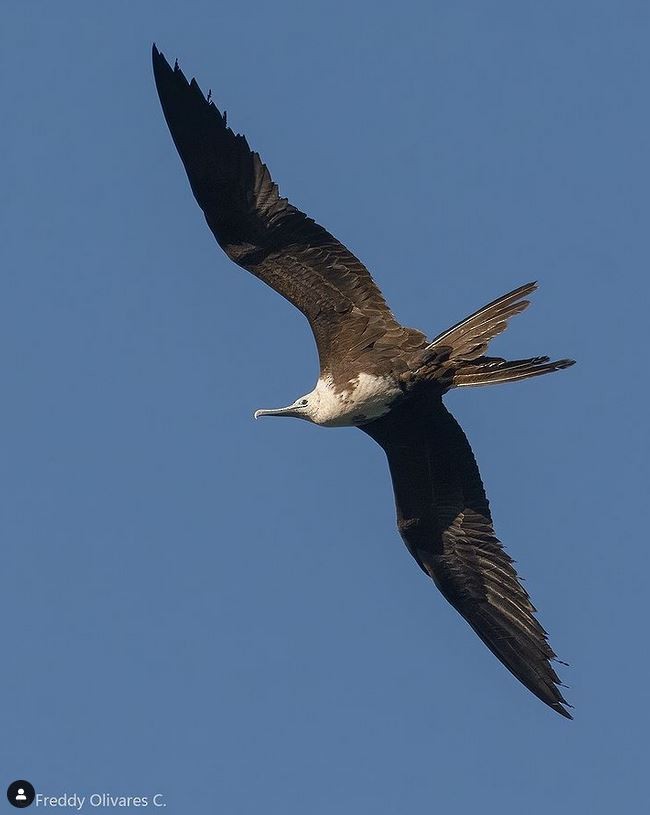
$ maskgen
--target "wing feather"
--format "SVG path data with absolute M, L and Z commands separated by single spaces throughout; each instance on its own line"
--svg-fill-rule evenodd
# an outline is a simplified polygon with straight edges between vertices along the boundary
M 421 333 L 403 327 L 396 321 L 366 267 L 332 235 L 282 197 L 258 153 L 251 150 L 244 136 L 235 134 L 213 102 L 205 98 L 195 80 L 188 82 L 177 63 L 173 69 L 154 45 L 153 50 L 154 77 L 166 121 L 186 171 L 193 192 L 218 243 L 232 260 L 258 277 L 287 299 L 307 317 L 315 336 L 323 370 L 327 370 L 331 356 L 359 355 L 376 339 L 389 335 L 393 341 L 416 345 L 425 341 Z
M 572 718 L 559 688 L 560 681 L 551 663 L 555 658 L 545 631 L 534 615 L 535 609 L 526 590 L 521 585 L 512 561 L 495 535 L 489 505 L 471 448 L 461 428 L 434 392 L 424 390 L 422 394 L 406 401 L 386 416 L 361 428 L 383 447 L 387 455 L 395 493 L 399 530 L 409 550 L 421 567 L 434 581 L 444 596 L 460 613 L 500 661 L 535 695 L 563 716 Z

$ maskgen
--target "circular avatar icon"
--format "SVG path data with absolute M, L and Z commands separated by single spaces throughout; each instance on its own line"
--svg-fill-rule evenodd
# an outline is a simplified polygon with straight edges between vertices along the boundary
M 7 797 L 9 801 L 14 807 L 23 808 L 30 806 L 33 802 L 35 797 L 35 790 L 33 786 L 30 782 L 23 780 L 17 780 L 10 784 L 7 790 Z

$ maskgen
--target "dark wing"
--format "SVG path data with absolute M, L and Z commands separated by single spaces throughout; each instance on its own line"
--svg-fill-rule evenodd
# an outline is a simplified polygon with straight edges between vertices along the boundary
M 488 503 L 471 448 L 460 426 L 435 394 L 425 393 L 397 407 L 387 416 L 361 427 L 383 447 L 387 455 L 396 499 L 398 528 L 410 552 L 425 572 L 430 575 L 446 599 L 456 608 L 495 655 L 530 691 L 563 716 L 572 718 L 563 705 L 567 705 L 558 687 L 560 681 L 550 662 L 556 657 L 548 642 L 546 633 L 534 616 L 534 608 L 519 581 L 512 561 L 495 535 Z
M 235 134 L 226 124 L 226 119 L 212 102 L 206 99 L 194 79 L 189 84 L 177 63 L 173 69 L 153 45 L 153 66 L 156 85 L 167 124 L 186 170 L 192 190 L 218 243 L 232 260 L 258 277 L 295 305 L 308 319 L 315 336 L 323 370 L 327 369 L 330 355 L 354 357 L 376 342 L 388 346 L 416 347 L 422 343 L 423 335 L 397 324 L 366 267 L 334 237 L 279 195 L 277 186 L 257 153 L 251 151 L 244 136 Z

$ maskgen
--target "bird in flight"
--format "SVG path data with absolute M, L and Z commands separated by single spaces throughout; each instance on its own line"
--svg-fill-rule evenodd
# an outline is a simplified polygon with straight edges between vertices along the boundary
M 210 97 L 206 98 L 194 79 L 189 83 L 176 62 L 173 68 L 153 45 L 153 71 L 163 113 L 197 201 L 217 241 L 229 258 L 277 291 L 305 315 L 315 336 L 321 370 L 315 388 L 286 407 L 257 411 L 254 416 L 290 416 L 328 427 L 356 426 L 377 442 L 386 453 L 395 495 L 398 530 L 413 558 L 494 654 L 536 696 L 564 717 L 571 718 L 552 663 L 556 658 L 529 597 L 494 530 L 489 505 L 470 444 L 441 399 L 447 390 L 522 380 L 566 368 L 573 360 L 550 361 L 547 356 L 510 360 L 487 355 L 489 341 L 505 330 L 509 319 L 525 309 L 537 284 L 529 283 L 493 301 L 433 339 L 396 321 L 367 268 L 339 240 L 281 196 L 260 156 L 250 148 L 245 137 L 234 133 Z

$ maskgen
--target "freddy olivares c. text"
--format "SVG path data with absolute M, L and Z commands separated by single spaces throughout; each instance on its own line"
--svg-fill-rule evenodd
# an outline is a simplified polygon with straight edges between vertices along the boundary
M 86 807 L 101 808 L 160 807 L 165 807 L 164 796 L 159 793 L 152 796 L 142 796 L 120 795 L 108 793 L 95 793 L 88 795 L 81 795 L 76 793 L 57 795 L 48 795 L 37 793 L 33 802 L 36 807 L 66 807 L 80 811 Z

